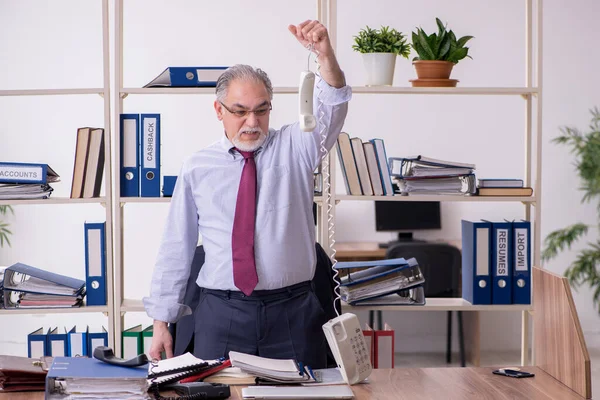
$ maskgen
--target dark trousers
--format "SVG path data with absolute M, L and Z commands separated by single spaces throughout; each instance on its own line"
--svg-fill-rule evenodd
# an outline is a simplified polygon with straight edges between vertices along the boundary
M 204 359 L 228 358 L 229 351 L 235 351 L 277 359 L 295 359 L 314 368 L 326 368 L 327 345 L 322 326 L 328 319 L 318 299 L 310 282 L 303 282 L 289 287 L 275 290 L 264 290 L 254 291 L 249 297 L 238 291 L 225 291 L 202 288 L 198 305 L 195 311 L 195 325 L 194 356 Z

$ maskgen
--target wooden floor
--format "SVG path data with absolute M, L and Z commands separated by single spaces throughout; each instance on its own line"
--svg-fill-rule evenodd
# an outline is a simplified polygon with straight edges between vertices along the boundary
M 453 355 L 451 364 L 446 364 L 445 353 L 426 353 L 414 354 L 408 353 L 404 354 L 396 353 L 395 358 L 395 367 L 432 368 L 438 368 L 447 366 L 460 367 L 460 360 L 458 352 Z M 520 351 L 500 352 L 490 352 L 482 351 L 481 356 L 481 366 L 495 366 L 499 365 L 508 366 L 520 366 Z M 592 390 L 593 398 L 600 398 L 600 346 L 596 347 L 587 347 L 590 354 L 591 362 Z

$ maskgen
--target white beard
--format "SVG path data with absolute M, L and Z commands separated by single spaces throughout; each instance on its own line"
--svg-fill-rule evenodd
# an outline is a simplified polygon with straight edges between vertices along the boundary
M 248 152 L 252 152 L 256 150 L 263 145 L 266 140 L 267 136 L 260 127 L 254 128 L 242 128 L 236 135 L 232 140 L 232 142 L 237 149 Z M 258 132 L 259 136 L 256 140 L 250 141 L 242 141 L 241 138 L 242 134 L 246 132 L 252 133 L 254 132 Z

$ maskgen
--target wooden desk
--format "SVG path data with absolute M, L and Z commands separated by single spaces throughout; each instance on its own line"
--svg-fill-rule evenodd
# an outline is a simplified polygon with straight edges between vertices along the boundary
M 517 379 L 492 374 L 492 370 L 498 368 L 484 367 L 481 368 L 403 368 L 374 370 L 367 383 L 351 386 L 357 400 L 402 400 L 429 399 L 436 400 L 443 399 L 447 400 L 488 399 L 520 399 L 581 400 L 582 398 L 573 391 L 537 367 L 528 367 L 526 371 L 535 373 L 536 377 Z M 44 400 L 43 392 L 0 394 L 0 400 Z M 231 400 L 242 400 L 241 390 L 243 386 L 231 386 Z

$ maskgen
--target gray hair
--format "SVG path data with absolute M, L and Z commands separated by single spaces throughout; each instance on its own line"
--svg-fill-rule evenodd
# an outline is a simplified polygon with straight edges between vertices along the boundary
M 237 79 L 246 81 L 250 81 L 252 80 L 263 83 L 269 95 L 269 100 L 272 100 L 273 96 L 273 90 L 271 82 L 267 74 L 262 70 L 258 68 L 253 68 L 252 66 L 241 64 L 237 64 L 226 69 L 219 77 L 216 84 L 216 94 L 217 100 L 223 102 L 227 94 L 228 89 L 231 82 Z

